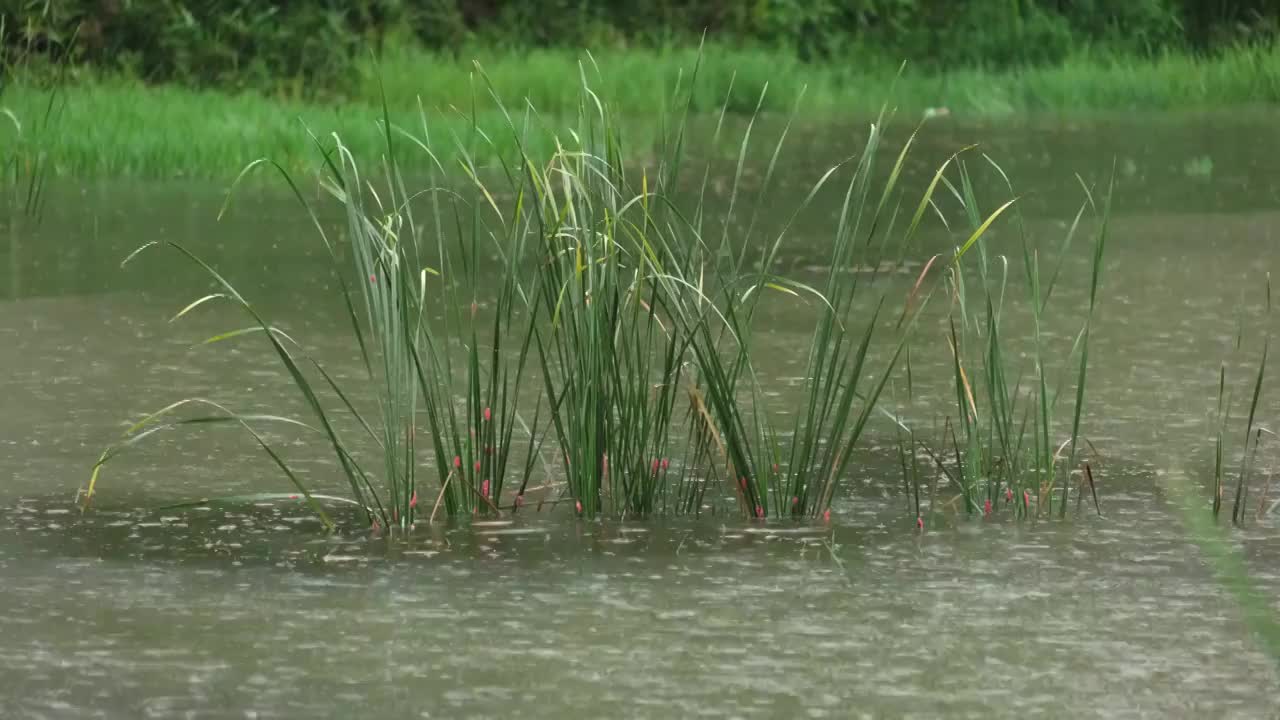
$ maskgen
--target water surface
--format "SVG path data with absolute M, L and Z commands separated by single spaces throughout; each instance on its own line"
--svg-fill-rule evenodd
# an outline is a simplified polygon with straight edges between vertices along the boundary
M 228 310 L 211 307 L 171 326 L 166 320 L 208 284 L 174 255 L 147 255 L 122 270 L 119 261 L 143 241 L 172 238 L 200 251 L 341 377 L 356 377 L 359 365 L 333 301 L 324 250 L 286 195 L 266 188 L 246 194 L 220 223 L 221 187 L 189 184 L 116 183 L 52 188 L 49 215 L 38 229 L 8 228 L 0 245 L 0 399 L 0 717 L 350 717 L 375 711 L 410 717 L 674 717 L 1020 717 L 1024 715 L 1122 717 L 1262 717 L 1273 713 L 1280 685 L 1267 616 L 1278 611 L 1280 528 L 1266 515 L 1245 530 L 1207 536 L 1188 520 L 1206 514 L 1218 367 L 1244 318 L 1248 342 L 1228 381 L 1245 393 L 1261 333 L 1262 282 L 1280 243 L 1280 161 L 1259 150 L 1280 140 L 1272 115 L 1123 117 L 930 126 L 904 182 L 919 191 L 935 164 L 963 144 L 979 140 L 1026 194 L 1024 217 L 1036 237 L 1059 238 L 1081 200 L 1076 175 L 1097 184 L 1115 161 L 1120 181 L 1094 345 L 1086 433 L 1096 448 L 1103 517 L 1086 511 L 1065 521 L 1018 523 L 1003 512 L 986 521 L 939 514 L 919 533 L 899 491 L 890 427 L 876 425 L 827 525 L 754 524 L 723 515 L 693 520 L 581 523 L 554 511 L 521 516 L 510 526 L 422 528 L 403 543 L 352 530 L 332 538 L 296 506 L 162 511 L 154 507 L 195 497 L 287 488 L 250 442 L 229 432 L 169 433 L 110 467 L 94 511 L 81 516 L 72 502 L 97 454 L 133 419 L 187 394 L 225 401 L 242 410 L 302 414 L 303 408 L 265 349 L 250 341 L 197 350 L 191 343 L 245 323 Z M 760 228 L 767 235 L 830 161 L 854 151 L 864 127 L 797 130 Z M 804 308 L 778 300 L 762 307 L 758 368 L 784 409 L 801 372 L 808 330 Z M 819 272 L 837 207 L 826 193 L 793 229 L 782 262 L 797 277 Z M 928 329 L 936 352 L 917 351 L 917 416 L 949 403 L 942 327 Z M 309 481 L 338 489 L 335 466 L 303 438 L 278 438 Z M 1087 292 L 1084 251 L 1065 264 L 1061 301 L 1069 307 Z M 1265 394 L 1258 415 L 1269 428 L 1280 396 Z M 1053 331 L 1068 344 L 1077 325 L 1066 317 Z M 951 236 L 933 227 L 926 245 L 943 249 Z M 983 202 L 1001 197 L 987 176 Z M 1264 441 L 1262 477 L 1274 462 Z M 1012 235 L 997 228 L 994 250 Z M 884 278 L 906 288 L 911 275 Z

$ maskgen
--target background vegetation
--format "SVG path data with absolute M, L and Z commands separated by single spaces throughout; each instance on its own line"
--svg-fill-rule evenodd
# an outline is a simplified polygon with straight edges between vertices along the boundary
M 417 117 L 421 107 L 445 138 L 474 122 L 492 137 L 506 138 L 500 113 L 471 114 L 477 60 L 501 96 L 535 108 L 544 128 L 554 129 L 578 113 L 577 78 L 585 67 L 639 148 L 658 134 L 656 101 L 700 69 L 688 100 L 691 112 L 714 115 L 720 107 L 737 116 L 788 113 L 803 91 L 806 121 L 831 123 L 872 116 L 887 99 L 906 117 L 1123 110 L 1203 110 L 1280 102 L 1280 6 L 1272 0 L 1128 0 L 656 0 L 640 4 L 610 0 L 314 0 L 304 3 L 248 0 L 0 0 L 0 145 L 19 143 L 55 175 L 230 177 L 252 159 L 268 156 L 298 170 L 313 156 L 304 126 L 322 137 L 339 131 L 357 154 L 379 147 L 383 97 L 395 118 Z M 483 155 L 513 151 L 510 141 L 480 149 Z M 535 154 L 551 147 L 545 133 L 530 140 Z M 57 126 L 57 132 L 33 133 L 35 125 Z
M 7 22 L 2 47 L 8 67 L 16 56 L 69 57 L 79 66 L 135 76 L 149 82 L 171 81 L 188 85 L 263 89 L 294 95 L 345 94 L 358 86 L 357 61 L 369 47 L 379 51 L 393 45 L 456 55 L 474 46 L 514 49 L 554 47 L 604 49 L 693 45 L 704 30 L 716 43 L 776 50 L 802 62 L 848 63 L 908 58 L 921 68 L 954 70 L 958 66 L 995 69 L 1060 62 L 1084 52 L 1094 56 L 1156 56 L 1171 53 L 1208 53 L 1239 44 L 1271 44 L 1280 26 L 1280 6 L 1272 0 L 863 0 L 657 0 L 639 3 L 622 0 L 314 0 L 307 3 L 247 0 L 0 0 L 0 14 Z

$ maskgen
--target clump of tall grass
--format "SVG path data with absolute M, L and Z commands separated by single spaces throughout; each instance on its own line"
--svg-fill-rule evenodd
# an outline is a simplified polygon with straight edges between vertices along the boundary
M 194 424 L 235 423 L 249 432 L 326 524 L 333 524 L 314 494 L 253 426 L 268 422 L 300 426 L 323 437 L 334 453 L 354 503 L 374 527 L 405 527 L 442 510 L 448 515 L 495 512 L 505 479 L 515 472 L 526 485 L 532 463 L 514 464 L 511 457 L 513 430 L 519 421 L 516 385 L 528 353 L 528 339 L 513 364 L 501 347 L 512 335 L 519 252 L 488 289 L 496 294 L 496 311 L 481 319 L 476 296 L 464 303 L 464 288 L 479 291 L 478 244 L 487 233 L 480 220 L 477 199 L 437 185 L 411 195 L 406 188 L 389 114 L 382 123 L 385 146 L 376 181 L 361 174 L 353 154 L 336 135 L 327 144 L 315 139 L 323 162 L 321 184 L 345 212 L 345 253 L 327 233 L 293 177 L 284 167 L 267 160 L 253 161 L 239 176 L 263 166 L 278 171 L 308 213 L 333 265 L 356 350 L 375 395 L 379 417 L 371 422 L 319 361 L 306 355 L 297 342 L 274 326 L 225 278 L 186 247 L 170 242 L 163 243 L 190 259 L 214 281 L 219 291 L 193 301 L 174 316 L 175 320 L 212 301 L 230 302 L 250 317 L 252 325 L 207 339 L 205 345 L 260 332 L 267 340 L 314 417 L 312 424 L 273 415 L 243 415 L 198 398 L 186 398 L 151 414 L 129 428 L 123 441 L 105 450 L 95 467 L 85 497 L 92 498 L 102 466 L 118 453 L 157 431 Z M 354 422 L 382 456 L 379 477 L 366 470 L 353 451 L 353 442 L 341 434 L 337 415 Z M 439 482 L 419 488 L 419 435 L 427 432 Z M 412 209 L 416 200 L 429 199 L 436 243 L 430 247 Z M 457 235 L 466 261 L 455 265 L 442 228 L 449 222 L 460 228 L 470 222 L 469 232 Z M 178 411 L 194 406 L 214 409 L 216 414 L 172 419 Z M 325 390 L 341 403 L 336 414 L 320 397 Z M 438 299 L 441 318 L 433 316 L 430 301 Z M 135 251 L 126 261 L 158 243 L 152 242 Z M 469 199 L 472 210 L 465 218 L 461 209 Z M 340 256 L 350 253 L 351 267 L 345 266 Z
M 46 186 L 53 172 L 52 152 L 63 133 L 63 117 L 66 105 L 66 98 L 59 83 L 30 95 L 24 105 L 11 105 L 7 87 L 14 78 L 26 78 L 29 53 L 20 50 L 16 52 L 0 52 L 0 210 L 3 214 L 0 223 L 4 230 L 10 271 L 9 291 L 15 298 L 21 294 L 20 260 L 23 250 L 24 235 L 41 222 L 46 201 Z M 0 16 L 0 45 L 4 45 L 7 30 L 5 17 Z M 65 66 L 60 58 L 55 58 L 54 74 L 59 75 Z
M 690 171 L 685 158 L 701 65 L 679 77 L 661 122 L 666 129 L 656 162 L 633 167 L 616 108 L 593 88 L 600 71 L 589 59 L 578 67 L 579 98 L 574 121 L 565 129 L 527 104 L 513 112 L 479 65 L 471 89 L 469 127 L 446 126 L 445 139 L 421 109 L 414 127 L 396 126 L 384 101 L 380 128 L 382 149 L 373 170 L 338 136 L 315 138 L 322 185 L 346 216 L 342 238 L 330 238 L 288 168 L 263 159 L 244 168 L 277 170 L 307 210 L 332 263 L 357 354 L 377 405 L 377 416 L 360 411 L 366 398 L 345 386 L 267 319 L 230 282 L 185 246 L 163 243 L 192 260 L 218 287 L 176 313 L 175 320 L 211 302 L 228 302 L 248 316 L 251 325 L 210 338 L 215 343 L 248 335 L 264 337 L 304 400 L 311 420 L 243 414 L 198 398 L 185 398 L 142 419 L 95 466 L 86 495 L 91 498 L 105 463 L 159 430 L 221 423 L 247 429 L 293 486 L 293 492 L 261 497 L 302 496 L 328 525 L 324 503 L 255 428 L 278 422 L 315 433 L 334 455 L 353 504 L 377 527 L 407 527 L 419 519 L 518 510 L 534 475 L 541 472 L 550 502 L 566 502 L 580 516 L 697 513 L 722 498 L 749 517 L 825 515 L 931 296 L 945 288 L 964 319 L 963 260 L 976 249 L 987 281 L 985 235 L 1013 201 L 982 217 L 962 164 L 959 190 L 946 176 L 951 157 L 919 196 L 898 184 L 915 135 L 888 165 L 887 180 L 877 181 L 886 111 L 871 125 L 862 152 L 824 172 L 772 236 L 758 234 L 791 123 L 768 151 L 768 168 L 752 198 L 742 182 L 753 145 L 754 113 L 740 141 L 727 212 L 715 217 L 705 201 L 712 168 Z M 790 410 L 790 428 L 780 426 L 755 367 L 754 317 L 765 296 L 793 303 L 804 298 L 816 312 L 801 392 Z M 973 226 L 968 239 L 948 257 L 931 261 L 905 295 L 860 270 L 905 257 L 942 187 L 963 198 Z M 784 276 L 779 263 L 793 223 L 817 195 L 838 182 L 842 199 L 821 281 L 809 284 Z M 1080 378 L 1073 439 L 1078 429 L 1088 342 L 1088 318 L 1080 337 Z M 502 138 L 482 127 L 478 119 L 482 102 L 503 118 Z M 506 143 L 517 148 L 513 158 L 485 168 L 480 159 Z M 1035 459 L 1047 458 L 1048 427 L 1033 423 Z M 1012 412 L 1001 386 L 1001 433 L 1012 433 Z M 1052 465 L 1036 470 L 1017 482 L 1053 483 Z M 1106 223 L 1096 244 L 1091 318 Z M 958 377 L 970 362 L 953 331 Z M 999 314 L 987 292 L 988 330 L 998 330 Z M 531 422 L 520 388 L 538 391 Z M 427 187 L 411 192 L 405 177 L 426 174 Z M 712 141 L 718 143 L 730 102 L 724 101 Z M 1031 294 L 1038 315 L 1053 287 Z M 435 467 L 435 483 L 421 483 L 419 465 Z M 986 442 L 995 447 L 996 424 L 986 421 Z M 1028 273 L 1036 277 L 1038 257 L 1027 250 Z M 192 417 L 181 414 L 197 406 L 214 412 Z M 535 151 L 540 142 L 556 148 L 548 157 Z M 1011 478 L 1027 469 L 1018 465 L 1001 470 Z M 976 444 L 980 421 L 966 419 Z M 1048 403 L 1041 373 L 1040 401 Z
M 1263 390 L 1270 343 L 1271 285 L 1268 273 L 1265 286 L 1264 339 L 1252 383 L 1236 480 L 1231 505 L 1231 521 L 1239 526 L 1246 522 L 1251 475 L 1255 468 L 1258 451 L 1264 434 L 1275 435 L 1272 431 L 1258 424 L 1257 414 Z M 1232 420 L 1233 404 L 1233 393 L 1227 382 L 1227 359 L 1220 364 L 1215 422 L 1216 434 L 1214 464 L 1214 482 L 1212 512 L 1215 519 L 1219 516 L 1223 503 L 1224 491 L 1228 484 L 1227 474 L 1228 432 Z M 1244 320 L 1240 319 L 1231 349 L 1232 355 L 1242 355 L 1244 343 Z M 1268 482 L 1259 500 L 1258 514 L 1262 515 L 1266 509 L 1270 483 Z
M 41 140 L 56 121 L 57 93 L 51 93 L 44 112 L 36 115 L 25 124 L 16 112 L 0 105 L 0 122 L 6 126 L 4 132 L 0 134 L 5 146 L 4 156 L 0 156 L 0 185 L 11 222 L 21 218 L 36 220 L 40 218 L 44 204 L 44 192 L 50 169 L 47 149 Z
M 748 516 L 815 516 L 828 510 L 837 481 L 842 478 L 886 380 L 901 353 L 905 332 L 870 390 L 862 389 L 869 376 L 868 357 L 885 299 L 859 306 L 857 302 L 868 290 L 856 268 L 863 263 L 877 268 L 894 232 L 895 209 L 888 201 L 902 202 L 894 191 L 910 142 L 903 148 L 872 210 L 868 210 L 874 169 L 884 122 L 884 113 L 872 126 L 861 157 L 835 166 L 821 176 L 775 237 L 754 238 L 758 210 L 766 204 L 775 165 L 783 150 L 789 123 L 774 149 L 757 198 L 740 198 L 743 166 L 750 149 L 750 125 L 741 145 L 726 217 L 717 243 L 685 243 L 691 250 L 681 258 L 687 273 L 701 275 L 706 267 L 711 273 L 723 323 L 711 324 L 702 308 L 710 299 L 696 295 L 682 309 L 681 316 L 699 319 L 689 327 L 698 373 L 692 424 L 701 458 L 707 460 L 718 451 L 721 460 L 706 463 L 719 473 Z M 816 303 L 818 315 L 807 353 L 805 383 L 793 415 L 789 448 L 780 443 L 780 432 L 767 408 L 762 385 L 753 365 L 752 317 L 766 292 L 809 297 Z M 851 166 L 838 221 L 833 234 L 823 288 L 802 284 L 779 275 L 776 261 L 792 222 L 823 186 Z M 739 201 L 753 208 L 744 233 L 735 237 L 729 231 Z M 906 245 L 917 223 L 893 239 Z M 687 499 L 689 509 L 701 499 L 700 493 Z M 693 216 L 701 222 L 705 219 L 701 204 Z M 920 204 L 928 204 L 931 187 Z M 701 238 L 701 227 L 694 227 L 694 235 Z
M 668 279 L 661 277 L 661 254 L 666 240 L 646 215 L 651 198 L 631 190 L 624 163 L 624 149 L 607 110 L 583 104 L 578 120 L 579 148 L 559 151 L 546 166 L 536 167 L 527 155 L 523 163 L 533 195 L 533 223 L 526 228 L 539 240 L 542 259 L 534 282 L 533 301 L 540 321 L 534 330 L 548 406 L 561 451 L 569 494 L 577 512 L 592 515 L 605 509 L 618 514 L 646 514 L 658 510 L 670 464 L 668 445 L 675 401 L 680 396 L 685 340 L 660 314 L 670 306 Z
M 924 441 L 915 427 L 899 417 L 898 444 L 905 489 L 921 517 L 920 485 L 922 476 L 917 449 L 955 492 L 965 513 L 990 513 L 1004 505 L 1020 516 L 1066 514 L 1072 479 L 1078 472 L 1077 505 L 1083 500 L 1086 487 L 1098 508 L 1091 465 L 1077 466 L 1086 396 L 1091 330 L 1096 311 L 1115 175 L 1101 200 L 1081 178 L 1084 200 L 1056 250 L 1053 267 L 1041 267 L 1042 250 L 1028 233 L 1007 175 L 986 155 L 984 159 L 1012 196 L 984 220 L 968 165 L 960 161 L 958 183 L 938 175 L 975 233 L 986 228 L 992 217 L 1012 208 L 1021 262 L 993 253 L 984 237 L 971 238 L 961 249 L 972 247 L 971 262 L 958 262 L 958 253 L 945 270 L 945 288 L 950 300 L 943 333 L 951 362 L 955 407 L 943 420 L 940 436 L 932 445 Z M 1086 212 L 1092 213 L 1095 226 L 1085 306 L 1068 308 L 1068 317 L 1081 323 L 1055 377 L 1046 338 L 1050 325 L 1049 311 L 1063 266 Z M 1074 385 L 1070 421 L 1065 436 L 1055 430 L 1060 399 Z M 1009 315 L 1029 310 L 1030 330 L 1021 335 L 1009 326 Z M 1010 295 L 1011 263 L 1016 269 L 1025 293 L 1022 303 Z M 1029 369 L 1016 365 L 1019 356 L 1031 358 Z M 930 482 L 929 498 L 934 499 L 937 485 Z
M 0 142 L 4 148 L 0 155 L 0 189 L 3 193 L 15 239 L 18 220 L 39 221 L 44 205 L 44 189 L 52 171 L 51 150 L 63 136 L 60 127 L 66 108 L 66 97 L 61 81 L 66 65 L 66 57 L 51 58 L 57 80 L 51 86 L 40 89 L 27 98 L 28 102 L 21 106 L 12 106 L 7 101 L 7 90 L 12 83 L 28 77 L 31 48 L 27 46 L 10 53 L 0 53 Z M 5 17 L 0 16 L 0 44 L 6 40 L 8 31 Z
M 652 337 L 657 312 L 670 324 L 657 355 L 663 358 L 651 398 L 658 429 L 651 453 L 640 453 L 621 467 L 633 477 L 651 477 L 668 470 L 661 448 L 669 429 L 682 358 L 687 355 L 690 379 L 684 463 L 671 491 L 676 512 L 700 512 L 709 489 L 733 497 L 742 513 L 750 517 L 818 515 L 826 511 L 897 360 L 920 307 L 904 310 L 912 319 L 892 340 L 890 356 L 874 374 L 867 363 L 886 296 L 853 269 L 863 265 L 879 267 L 881 258 L 908 245 L 936 187 L 927 189 L 908 228 L 900 232 L 894 223 L 902 198 L 896 184 L 912 143 L 901 150 L 883 187 L 875 188 L 874 171 L 885 115 L 872 124 L 865 149 L 857 159 L 837 164 L 819 178 L 798 207 L 785 211 L 787 219 L 775 236 L 756 236 L 760 210 L 768 205 L 776 165 L 784 153 L 789 121 L 774 145 L 756 197 L 748 198 L 741 182 L 752 145 L 754 114 L 743 133 L 725 215 L 711 219 L 705 201 L 710 169 L 683 181 L 687 118 L 692 110 L 692 92 L 670 105 L 675 112 L 652 186 L 645 171 L 638 189 L 618 194 L 628 180 L 620 165 L 623 154 L 607 140 L 614 136 L 605 122 L 602 151 L 587 154 L 598 167 L 600 207 L 619 209 L 603 213 L 597 236 L 617 255 L 589 250 L 578 268 L 600 268 L 598 277 L 607 278 L 619 259 L 632 267 L 639 286 L 630 286 L 634 316 Z M 805 389 L 792 413 L 797 418 L 784 447 L 754 366 L 753 316 L 766 293 L 812 299 L 819 311 L 808 354 Z M 824 287 L 812 287 L 781 275 L 777 261 L 792 224 L 814 197 L 843 171 L 848 175 L 839 224 L 834 230 Z M 600 335 L 583 330 L 558 336 L 573 345 L 572 358 L 594 357 Z M 604 479 L 604 468 L 614 469 L 614 455 L 590 454 L 584 472 Z M 547 298 L 579 297 L 575 284 L 552 277 Z M 640 402 L 644 393 L 617 392 L 606 407 L 619 401 L 622 412 Z M 673 199 L 696 188 L 696 199 L 682 207 Z M 717 143 L 729 102 L 724 103 L 712 142 Z M 697 88 L 700 66 L 696 64 L 685 84 Z M 573 456 L 570 485 L 594 490 L 596 486 L 573 479 Z M 646 447 L 647 435 L 621 448 Z M 653 506 L 644 503 L 620 508 L 644 512 Z M 606 410 L 592 427 L 604 427 L 611 413 Z M 593 377 L 593 370 L 583 366 L 576 377 Z M 856 302 L 879 291 L 879 301 Z M 646 372 L 628 386 L 640 389 Z M 766 88 L 756 103 L 756 112 L 764 105 Z M 590 241 L 579 241 L 574 248 L 591 248 Z M 585 311 L 594 306 L 585 301 L 575 308 Z M 560 432 L 576 444 L 580 437 Z

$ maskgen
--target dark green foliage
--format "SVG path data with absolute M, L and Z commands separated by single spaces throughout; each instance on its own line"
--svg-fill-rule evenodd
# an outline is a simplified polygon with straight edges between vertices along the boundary
M 0 0 L 0 11 L 9 26 L 3 41 L 6 56 L 29 49 L 50 56 L 67 53 L 75 63 L 130 73 L 148 81 L 174 81 L 194 85 L 272 88 L 291 82 L 293 91 L 305 91 L 310 83 L 333 87 L 350 72 L 353 58 L 392 16 L 374 0 L 355 4 L 338 0 L 314 0 L 303 3 L 259 2 L 255 0 L 205 0 L 197 3 L 180 0 L 61 0 L 55 3 L 30 0 Z
M 1270 42 L 1280 26 L 1280 7 L 1272 0 L 914 0 L 659 0 L 644 3 L 610 0 L 319 0 L 288 3 L 274 0 L 0 0 L 0 13 L 9 25 L 2 44 L 5 56 L 29 50 L 48 56 L 68 51 L 78 64 L 136 75 L 146 80 L 265 89 L 293 94 L 340 93 L 353 85 L 353 60 L 368 49 L 380 50 L 386 37 L 452 53 L 473 42 L 523 48 L 561 46 L 603 48 L 692 44 L 704 33 L 718 42 L 785 49 L 800 59 L 856 63 L 869 55 L 903 58 L 928 68 L 951 68 L 956 65 L 1004 67 L 1057 62 L 1078 51 L 1147 55 L 1173 50 L 1207 50 L 1243 42 Z

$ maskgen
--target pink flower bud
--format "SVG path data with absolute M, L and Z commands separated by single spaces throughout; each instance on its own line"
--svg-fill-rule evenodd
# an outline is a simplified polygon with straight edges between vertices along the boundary
M 668 458 L 663 458 L 661 462 L 661 467 L 664 471 L 669 468 L 670 462 Z
M 823 515 L 824 523 L 830 523 L 831 512 L 829 508 L 825 510 Z
M 992 504 L 989 498 L 984 503 L 984 515 L 987 516 L 991 515 L 992 511 Z
M 491 408 L 485 407 L 483 412 L 483 416 L 485 421 L 491 421 Z
M 575 503 L 576 513 L 580 514 L 584 511 L 580 500 L 576 500 Z
M 756 515 L 759 519 L 764 517 L 764 508 L 760 505 L 756 505 Z
M 920 531 L 924 531 L 925 524 L 923 518 L 920 516 L 918 516 L 917 521 L 917 526 Z
M 651 468 L 651 472 L 655 475 L 658 471 L 660 463 L 659 460 L 655 458 L 652 462 Z
M 798 496 L 793 496 L 792 503 L 793 507 L 798 505 L 799 500 Z
M 475 472 L 479 472 L 481 468 L 481 461 L 477 459 L 474 463 L 474 468 Z
M 460 455 L 456 455 L 454 459 L 454 465 L 455 469 L 461 469 L 462 461 Z
M 483 498 L 487 499 L 489 496 L 490 481 L 486 478 L 482 483 L 481 490 L 481 494 Z
M 418 503 L 418 497 L 415 489 L 412 495 L 409 502 L 409 506 L 411 509 L 416 507 Z

